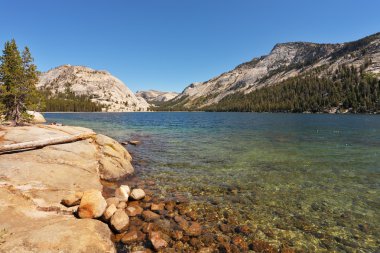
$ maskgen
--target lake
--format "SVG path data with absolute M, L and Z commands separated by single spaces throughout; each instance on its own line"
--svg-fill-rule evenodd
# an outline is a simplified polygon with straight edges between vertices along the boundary
M 254 232 L 254 238 L 267 241 L 276 246 L 287 245 L 303 251 L 316 252 L 375 252 L 380 250 L 380 117 L 375 115 L 286 114 L 259 113 L 156 112 L 158 113 L 51 113 L 45 114 L 46 120 L 87 127 L 121 141 L 130 140 L 140 140 L 142 145 L 127 147 L 133 156 L 137 175 L 143 179 L 153 179 L 162 196 L 175 196 L 179 194 L 187 197 L 202 210 L 204 219 L 209 219 L 216 224 L 227 223 L 233 218 L 235 222 L 248 225 Z

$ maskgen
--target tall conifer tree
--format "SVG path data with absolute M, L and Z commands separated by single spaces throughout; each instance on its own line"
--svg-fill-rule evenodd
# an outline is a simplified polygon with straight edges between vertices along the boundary
M 26 112 L 27 109 L 33 110 L 42 109 L 37 106 L 42 106 L 41 99 L 35 85 L 38 80 L 37 69 L 33 63 L 33 59 L 28 48 L 26 47 L 21 56 L 14 39 L 5 43 L 3 54 L 0 58 L 1 63 L 0 66 L 0 100 L 3 105 L 3 112 L 6 120 L 11 120 L 16 125 L 22 124 L 24 122 L 29 120 L 30 118 Z

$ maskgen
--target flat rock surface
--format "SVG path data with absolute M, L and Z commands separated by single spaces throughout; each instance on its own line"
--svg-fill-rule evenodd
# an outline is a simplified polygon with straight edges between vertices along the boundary
M 62 198 L 76 191 L 84 191 L 88 189 L 94 189 L 103 190 L 99 179 L 102 173 L 114 175 L 122 177 L 134 171 L 130 163 L 130 155 L 123 147 L 110 138 L 100 137 L 101 141 L 90 139 L 64 144 L 47 146 L 43 148 L 10 153 L 0 154 L 0 252 L 115 252 L 114 246 L 110 239 L 111 233 L 107 225 L 97 220 L 87 219 L 83 220 L 77 219 L 70 213 L 77 207 L 68 208 L 60 204 Z M 8 127 L 0 129 L 0 145 L 52 138 L 93 131 L 85 128 L 64 126 L 52 126 L 36 125 L 25 127 Z M 99 161 L 105 157 L 115 160 L 109 173 L 107 167 L 101 166 Z M 126 163 L 129 168 L 128 172 L 125 168 Z M 113 151 L 113 156 L 107 155 Z M 106 149 L 108 153 L 102 151 Z

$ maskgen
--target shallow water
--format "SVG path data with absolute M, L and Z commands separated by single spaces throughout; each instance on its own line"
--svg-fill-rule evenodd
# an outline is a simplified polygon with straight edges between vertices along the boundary
M 199 205 L 210 206 L 210 210 L 217 219 L 227 212 L 237 218 L 240 223 L 245 223 L 254 228 L 256 238 L 262 239 L 278 246 L 287 245 L 303 251 L 318 252 L 375 252 L 380 250 L 380 117 L 375 115 L 335 115 L 232 113 L 57 113 L 45 114 L 47 120 L 88 127 L 122 141 L 130 139 L 138 139 L 143 143 L 136 147 L 127 147 L 134 157 L 137 174 L 142 178 L 151 178 L 155 180 L 163 196 L 173 195 L 179 193 L 186 196 Z

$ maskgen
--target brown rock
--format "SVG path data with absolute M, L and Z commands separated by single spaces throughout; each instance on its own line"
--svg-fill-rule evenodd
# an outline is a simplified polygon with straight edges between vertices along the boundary
M 185 231 L 187 231 L 189 227 L 189 225 L 187 221 L 182 217 L 177 215 L 177 216 L 174 217 L 174 219 L 178 224 L 181 229 Z
M 80 218 L 99 218 L 104 212 L 107 206 L 107 204 L 100 191 L 98 190 L 87 190 L 89 191 L 85 191 L 81 200 L 80 205 L 78 209 L 78 214 Z
M 122 237 L 121 241 L 125 244 L 127 244 L 137 241 L 139 237 L 138 234 L 139 233 L 135 230 L 136 231 L 131 231 L 127 233 Z
M 62 199 L 61 203 L 67 207 L 71 207 L 77 205 L 79 205 L 82 197 L 83 196 L 83 192 L 76 192 L 67 196 Z
M 151 206 L 151 210 L 154 211 L 159 211 L 164 210 L 165 204 L 166 203 L 161 203 L 155 204 L 157 203 L 152 203 Z
M 245 235 L 249 235 L 251 232 L 250 228 L 248 227 L 250 226 L 244 225 L 240 226 L 238 226 L 235 228 L 235 232 L 240 233 Z
M 183 232 L 179 230 L 175 230 L 171 232 L 171 237 L 176 240 L 181 240 L 183 237 Z
M 174 247 L 177 251 L 178 252 L 183 252 L 184 245 L 182 241 L 177 241 L 176 243 L 175 241 Z
M 266 241 L 258 240 L 254 240 L 250 246 L 250 248 L 256 252 L 260 252 L 273 253 L 277 252 L 277 250 L 267 242 Z
M 186 231 L 187 234 L 191 236 L 199 236 L 201 234 L 202 230 L 202 228 L 200 224 L 196 222 L 192 222 L 192 224 L 190 226 Z
M 145 210 L 147 211 L 143 211 L 142 214 L 143 218 L 147 221 L 152 221 L 160 218 L 160 215 L 157 214 L 149 210 Z
M 123 232 L 124 231 L 128 228 L 129 222 L 129 218 L 127 214 L 126 214 L 124 210 L 118 209 L 111 218 L 110 223 L 111 227 L 115 230 L 119 232 Z
M 165 209 L 171 212 L 175 210 L 174 209 L 176 205 L 175 201 L 170 201 L 165 204 Z
M 214 234 L 209 232 L 205 233 L 203 231 L 203 233 L 200 237 L 201 242 L 205 245 L 211 245 L 215 240 L 215 236 Z
M 158 232 L 152 231 L 150 234 L 149 238 L 152 244 L 155 249 L 155 250 L 159 250 L 167 247 L 168 246 L 168 242 L 164 240 L 161 232 L 157 231 Z
M 248 251 L 248 245 L 241 236 L 234 236 L 232 239 L 232 243 L 237 246 L 237 247 L 243 251 Z
M 196 212 L 192 210 L 193 211 L 188 211 L 190 212 L 186 213 L 186 217 L 187 216 L 193 220 L 193 221 L 197 220 L 197 213 Z
M 222 224 L 219 225 L 219 227 L 220 231 L 224 233 L 228 233 L 232 232 L 232 227 L 227 224 L 222 223 Z
M 143 201 L 148 202 L 152 200 L 152 197 L 148 195 L 146 195 L 143 200 Z
M 155 226 L 153 223 L 145 223 L 142 225 L 142 229 L 144 233 L 149 233 L 157 228 Z
M 128 215 L 129 216 L 133 217 L 139 215 L 141 215 L 143 211 L 143 208 L 139 206 L 128 206 L 126 209 L 126 211 Z
M 190 245 L 196 248 L 197 247 L 199 246 L 200 242 L 197 238 L 194 237 L 190 239 Z
M 137 207 L 135 206 L 140 206 L 140 202 L 138 201 L 130 201 L 129 203 L 128 201 L 128 206 L 132 206 Z
M 140 219 L 137 217 L 131 217 L 130 220 L 130 225 L 132 225 L 136 227 L 140 227 L 142 226 L 144 222 Z

